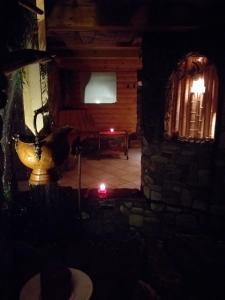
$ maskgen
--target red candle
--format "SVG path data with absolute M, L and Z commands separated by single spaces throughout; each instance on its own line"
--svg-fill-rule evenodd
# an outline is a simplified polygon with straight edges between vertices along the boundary
M 106 198 L 107 194 L 107 192 L 106 185 L 103 183 L 101 183 L 98 189 L 98 194 L 99 198 L 104 199 L 102 198 Z

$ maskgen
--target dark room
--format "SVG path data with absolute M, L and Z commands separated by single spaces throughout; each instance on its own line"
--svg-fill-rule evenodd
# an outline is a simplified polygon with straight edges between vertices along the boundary
M 0 300 L 225 300 L 225 45 L 225 6 L 222 0 L 3 0 L 0 4 L 0 137 Z

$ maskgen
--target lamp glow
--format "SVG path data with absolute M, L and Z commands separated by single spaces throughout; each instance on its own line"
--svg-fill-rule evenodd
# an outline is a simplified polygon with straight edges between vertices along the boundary
M 205 90 L 204 79 L 200 78 L 197 80 L 193 80 L 193 83 L 191 89 L 191 93 L 200 94 L 201 94 L 205 93 Z
M 114 128 L 110 128 L 110 132 L 114 132 Z

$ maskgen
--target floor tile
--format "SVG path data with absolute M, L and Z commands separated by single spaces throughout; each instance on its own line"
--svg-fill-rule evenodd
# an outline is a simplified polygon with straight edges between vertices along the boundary
M 105 157 L 98 159 L 89 157 L 81 156 L 81 188 L 97 188 L 101 182 L 105 182 L 109 188 L 133 188 L 140 189 L 141 179 L 141 148 L 134 148 L 129 150 L 129 160 L 125 159 L 122 154 L 119 158 Z M 63 171 L 59 183 L 62 186 L 71 186 L 74 188 L 78 188 L 78 176 L 77 163 L 76 161 L 70 165 L 71 169 Z

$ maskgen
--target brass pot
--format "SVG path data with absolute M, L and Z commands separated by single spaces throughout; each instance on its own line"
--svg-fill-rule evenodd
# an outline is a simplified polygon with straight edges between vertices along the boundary
M 15 148 L 17 153 L 20 160 L 24 165 L 32 170 L 29 180 L 29 185 L 44 185 L 50 183 L 52 179 L 50 172 L 56 165 L 60 165 L 65 159 L 68 156 L 70 148 L 67 138 L 68 134 L 72 131 L 72 127 L 65 127 L 57 129 L 54 133 L 52 133 L 44 139 L 39 142 L 40 150 L 40 157 L 38 157 L 37 152 L 37 146 L 35 143 L 22 141 L 19 137 L 15 138 Z
M 37 156 L 35 150 L 35 144 L 33 143 L 28 143 L 24 142 L 19 139 L 17 139 L 15 144 L 15 148 L 17 153 L 20 160 L 24 165 L 32 170 L 29 181 L 29 184 L 33 185 L 48 184 L 51 180 L 50 173 L 49 175 L 49 170 L 55 167 L 55 163 L 53 159 L 53 155 L 51 149 L 47 146 L 41 146 L 41 155 L 40 160 Z

